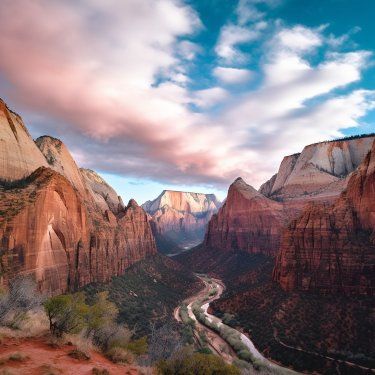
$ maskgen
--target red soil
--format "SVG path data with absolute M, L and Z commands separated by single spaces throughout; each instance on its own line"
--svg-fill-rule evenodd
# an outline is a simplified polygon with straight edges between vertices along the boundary
M 47 338 L 18 339 L 10 338 L 6 338 L 0 345 L 0 358 L 4 358 L 15 352 L 20 353 L 28 358 L 23 361 L 8 361 L 6 364 L 0 365 L 0 369 L 7 368 L 16 374 L 29 375 L 42 375 L 48 373 L 47 368 L 53 369 L 55 374 L 73 375 L 80 374 L 92 374 L 92 369 L 96 367 L 98 369 L 107 369 L 111 375 L 136 375 L 140 373 L 134 368 L 128 365 L 115 364 L 111 362 L 101 354 L 97 352 L 91 352 L 91 358 L 88 360 L 78 360 L 72 358 L 67 354 L 75 348 L 72 346 L 66 345 L 56 348 L 49 345 Z

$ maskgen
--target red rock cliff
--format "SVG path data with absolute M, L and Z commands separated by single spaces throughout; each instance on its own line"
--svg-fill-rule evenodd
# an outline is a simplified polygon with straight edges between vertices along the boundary
M 371 151 L 365 158 L 361 165 L 351 176 L 348 182 L 347 189 L 333 205 L 310 204 L 305 208 L 304 212 L 285 229 L 281 247 L 273 274 L 273 279 L 278 282 L 284 289 L 315 290 L 322 292 L 334 292 L 374 294 L 375 288 L 375 142 Z
M 0 163 L 0 177 L 5 176 L 0 185 L 0 269 L 1 283 L 6 283 L 11 278 L 18 275 L 32 275 L 37 281 L 41 290 L 54 294 L 73 290 L 90 282 L 97 281 L 108 281 L 112 276 L 121 274 L 131 264 L 157 251 L 147 215 L 132 199 L 125 208 L 113 190 L 91 170 L 89 175 L 81 173 L 66 147 L 59 140 L 49 137 L 39 139 L 38 144 L 43 153 L 34 144 L 20 118 L 18 118 L 18 137 L 8 135 L 9 121 L 7 116 L 0 117 L 0 136 L 5 135 L 1 140 L 10 149 L 15 148 L 17 159 L 7 153 L 3 155 L 5 162 Z M 15 162 L 17 174 L 13 176 L 7 160 Z M 38 165 L 41 159 L 43 165 L 30 175 L 29 171 Z M 26 163 L 29 157 L 33 160 Z
M 284 218 L 282 204 L 269 199 L 258 192 L 253 188 L 245 183 L 240 177 L 229 188 L 226 202 L 220 209 L 218 213 L 214 215 L 209 223 L 205 241 L 205 246 L 222 250 L 233 251 L 239 250 L 254 253 L 263 253 L 271 256 L 275 255 L 279 247 L 281 228 Z

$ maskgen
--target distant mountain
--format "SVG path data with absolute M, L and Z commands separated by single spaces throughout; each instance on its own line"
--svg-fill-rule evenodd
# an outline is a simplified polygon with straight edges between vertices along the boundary
M 34 277 L 42 291 L 56 294 L 74 290 L 90 282 L 111 280 L 112 276 L 122 274 L 129 265 L 157 251 L 148 218 L 143 209 L 132 199 L 126 207 L 114 190 L 93 171 L 80 170 L 65 145 L 58 139 L 47 136 L 40 137 L 34 142 L 27 130 L 20 116 L 9 109 L 4 102 L 0 100 L 0 241 L 0 284 L 7 283 L 10 279 L 19 275 Z
M 216 213 L 221 205 L 214 194 L 207 194 L 187 192 L 164 190 L 155 200 L 145 202 L 142 206 L 150 216 L 153 231 L 159 251 L 163 253 L 175 253 L 195 246 L 203 241 L 206 228 L 208 222 L 214 213 Z

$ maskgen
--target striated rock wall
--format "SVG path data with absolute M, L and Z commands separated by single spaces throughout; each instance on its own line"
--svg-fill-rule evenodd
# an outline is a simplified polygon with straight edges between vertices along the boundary
M 217 214 L 213 215 L 209 223 L 205 239 L 205 246 L 211 248 L 219 249 L 229 251 L 245 251 L 251 253 L 263 253 L 270 256 L 275 256 L 280 244 L 281 228 L 285 220 L 284 209 L 282 204 L 271 200 L 259 193 L 254 188 L 247 184 L 239 177 L 229 188 L 226 201 Z
M 324 142 L 310 145 L 305 147 L 302 153 L 285 157 L 282 162 L 276 176 L 261 186 L 260 191 L 265 195 L 272 198 L 286 200 L 301 197 L 308 198 L 312 196 L 337 196 L 345 189 L 347 181 L 345 178 L 357 168 L 366 155 L 370 150 L 375 136 L 368 136 L 360 138 L 338 141 Z
M 9 279 L 18 275 L 30 275 L 35 277 L 42 291 L 54 294 L 73 290 L 90 282 L 97 281 L 108 281 L 112 276 L 121 274 L 128 266 L 150 254 L 156 253 L 156 247 L 149 220 L 144 210 L 133 200 L 125 207 L 113 189 L 93 171 L 80 171 L 65 145 L 57 139 L 45 136 L 40 138 L 34 143 L 19 118 L 18 139 L 2 136 L 9 133 L 9 122 L 0 119 L 1 142 L 6 145 L 5 150 L 17 149 L 17 153 L 5 153 L 1 171 L 8 181 L 0 183 L 0 271 L 1 283 L 7 283 Z M 16 173 L 11 173 L 9 165 L 15 166 Z M 28 173 L 33 168 L 33 174 Z
M 375 290 L 375 142 L 370 152 L 357 170 L 352 174 L 348 182 L 347 189 L 333 205 L 312 204 L 308 205 L 300 216 L 291 222 L 289 226 L 284 230 L 282 244 L 273 273 L 273 279 L 279 283 L 285 290 L 315 290 L 321 292 L 336 292 L 370 294 L 374 294 Z

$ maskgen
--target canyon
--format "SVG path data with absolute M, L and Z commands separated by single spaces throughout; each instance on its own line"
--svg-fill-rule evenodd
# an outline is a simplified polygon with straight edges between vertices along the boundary
M 375 291 L 375 201 L 375 142 L 371 150 L 355 172 L 351 174 L 345 190 L 333 205 L 314 203 L 307 205 L 299 217 L 292 221 L 284 231 L 282 243 L 273 274 L 273 279 L 279 283 L 285 290 L 318 290 L 322 292 L 334 292 L 357 293 L 373 295 Z
M 207 225 L 213 214 L 217 212 L 221 204 L 214 194 L 207 194 L 166 190 L 165 190 L 154 200 L 145 202 L 142 206 L 150 216 L 153 233 L 155 237 L 158 249 L 161 253 L 176 253 L 194 247 L 203 241 Z
M 260 187 L 259 192 L 239 178 L 230 186 L 225 203 L 209 222 L 204 244 L 205 247 L 226 251 L 243 251 L 254 254 L 259 253 L 278 258 L 272 278 L 288 291 L 294 289 L 373 294 L 375 283 L 374 277 L 375 257 L 373 237 L 373 213 L 375 207 L 372 196 L 374 187 L 373 172 L 374 135 L 308 145 L 301 153 L 285 157 L 280 166 L 278 173 Z
M 0 106 L 0 137 L 1 149 L 0 174 L 2 178 L 0 208 L 0 275 L 2 284 L 6 284 L 11 278 L 22 275 L 34 277 L 41 291 L 56 294 L 74 290 L 88 283 L 96 281 L 109 281 L 113 276 L 122 274 L 127 267 L 137 261 L 156 253 L 156 247 L 148 217 L 142 208 L 131 199 L 126 207 L 112 188 L 93 171 L 79 169 L 65 145 L 59 140 L 52 137 L 44 136 L 33 141 L 20 116 L 12 112 L 2 100 Z

